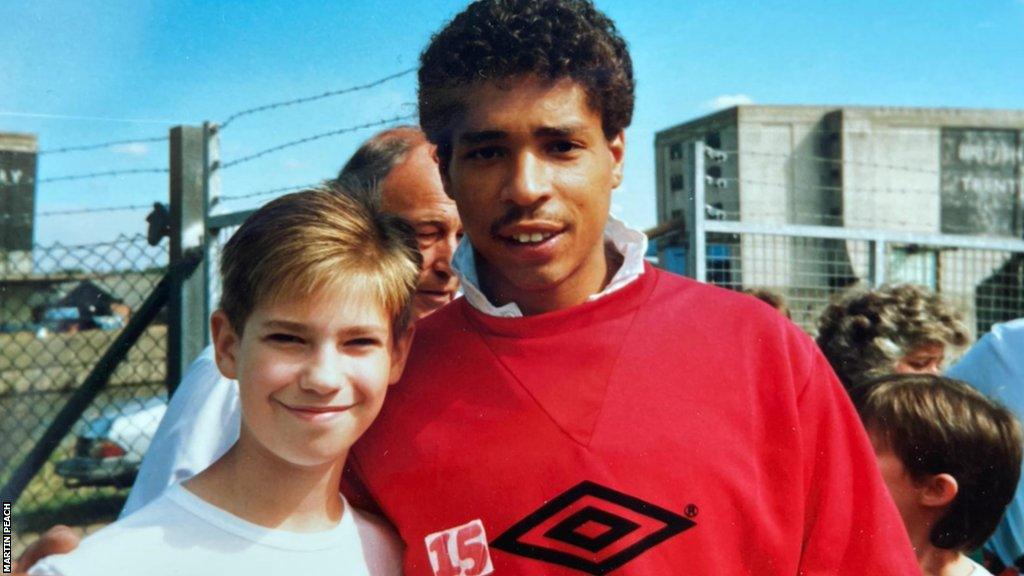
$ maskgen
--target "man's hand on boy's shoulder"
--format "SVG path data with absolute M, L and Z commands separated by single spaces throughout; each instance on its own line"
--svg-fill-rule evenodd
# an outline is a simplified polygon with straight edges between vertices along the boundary
M 15 576 L 27 574 L 28 570 L 40 560 L 49 556 L 68 553 L 77 548 L 80 542 L 79 536 L 70 528 L 64 525 L 56 525 L 45 532 L 35 541 L 28 545 L 22 555 L 14 563 L 12 567 Z

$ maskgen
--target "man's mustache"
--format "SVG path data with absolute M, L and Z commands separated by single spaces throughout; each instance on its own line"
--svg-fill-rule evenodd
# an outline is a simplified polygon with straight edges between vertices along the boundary
M 502 228 L 525 221 L 535 222 L 540 221 L 564 225 L 565 218 L 553 211 L 549 210 L 536 210 L 519 207 L 511 208 L 491 225 L 490 231 L 493 236 L 497 236 Z

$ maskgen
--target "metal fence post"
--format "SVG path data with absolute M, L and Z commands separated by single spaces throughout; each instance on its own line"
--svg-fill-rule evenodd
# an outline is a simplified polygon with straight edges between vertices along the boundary
M 181 270 L 176 264 L 185 258 L 186 252 L 202 249 L 205 233 L 204 227 L 206 178 L 208 174 L 205 126 L 177 126 L 170 130 L 170 270 Z M 170 289 L 167 307 L 168 329 L 168 346 L 166 383 L 169 394 L 173 394 L 186 368 L 205 346 L 205 287 L 203 274 L 194 274 L 190 277 L 175 272 L 170 279 Z
M 692 146 L 690 162 L 687 163 L 690 170 L 689 178 L 692 186 L 690 203 L 686 212 L 686 229 L 688 237 L 687 264 L 687 271 L 690 276 L 701 282 L 707 282 L 707 252 L 706 245 L 707 241 L 705 223 L 706 218 L 705 183 L 705 146 L 703 141 L 695 141 Z
M 217 236 L 219 231 L 210 227 L 210 214 L 219 201 L 221 190 L 219 144 L 219 126 L 206 121 L 203 125 L 205 147 L 203 205 L 203 241 L 204 251 L 202 281 L 204 286 L 203 311 L 203 342 L 208 345 L 211 340 L 208 320 L 216 305 L 220 290 L 219 285 L 219 274 L 220 248 Z
M 875 238 L 869 241 L 869 247 L 870 251 L 869 260 L 869 271 L 871 286 L 877 288 L 883 285 L 886 280 L 886 241 L 882 238 Z

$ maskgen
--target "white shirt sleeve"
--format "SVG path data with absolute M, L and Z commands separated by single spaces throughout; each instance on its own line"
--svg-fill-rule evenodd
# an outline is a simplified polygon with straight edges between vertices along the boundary
M 156 498 L 170 485 L 182 482 L 202 471 L 226 452 L 238 438 L 240 426 L 240 408 L 237 382 L 223 377 L 215 363 L 211 345 L 189 366 L 180 385 L 172 397 L 167 410 L 144 457 L 137 477 L 119 517 L 124 518 Z

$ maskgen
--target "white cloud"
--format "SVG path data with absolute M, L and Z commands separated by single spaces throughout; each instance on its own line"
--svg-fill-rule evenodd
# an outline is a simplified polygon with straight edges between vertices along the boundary
M 736 106 L 753 104 L 754 100 L 749 95 L 743 94 L 725 94 L 703 103 L 702 108 L 709 110 L 719 110 Z
M 304 169 L 308 167 L 308 163 L 295 159 L 288 159 L 284 161 L 284 167 L 289 170 L 299 170 Z
M 131 156 L 141 157 L 149 154 L 150 150 L 149 146 L 143 143 L 136 142 L 134 143 L 127 143 L 114 146 L 113 149 L 116 153 Z

